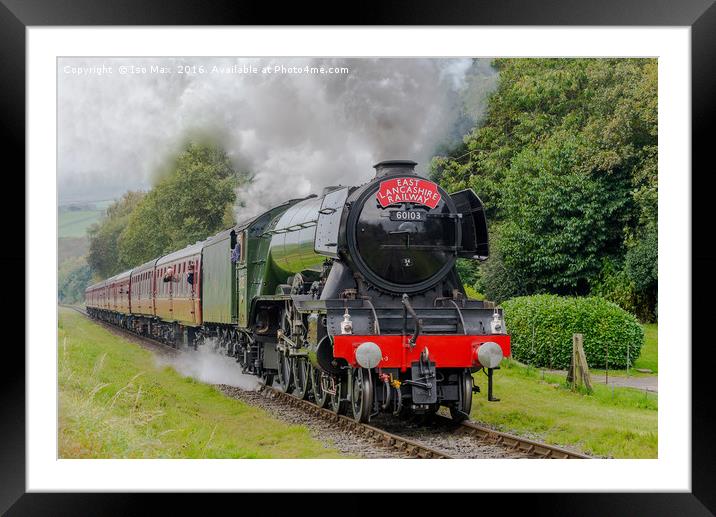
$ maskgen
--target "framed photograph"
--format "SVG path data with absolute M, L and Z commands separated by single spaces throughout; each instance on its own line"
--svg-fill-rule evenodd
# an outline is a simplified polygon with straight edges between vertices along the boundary
M 2 509 L 21 516 L 53 506 L 65 513 L 130 512 L 137 497 L 113 492 L 357 492 L 423 492 L 532 493 L 512 500 L 532 509 L 579 508 L 576 514 L 711 514 L 716 507 L 708 366 L 709 346 L 695 346 L 694 321 L 708 320 L 706 302 L 693 294 L 710 292 L 713 256 L 703 239 L 712 218 L 692 170 L 706 155 L 712 127 L 716 10 L 710 1 L 585 4 L 418 4 L 408 13 L 385 4 L 346 26 L 327 16 L 256 11 L 249 20 L 232 5 L 207 7 L 189 2 L 148 6 L 79 2 L 71 6 L 3 0 L 0 9 L 7 150 L 25 171 L 26 255 L 11 253 L 7 268 L 25 268 L 25 349 L 7 346 L 12 371 L 4 389 Z M 306 399 L 321 408 L 297 417 L 297 401 Z M 455 436 L 458 425 L 473 426 L 474 439 Z M 16 295 L 2 302 L 8 313 L 17 313 Z

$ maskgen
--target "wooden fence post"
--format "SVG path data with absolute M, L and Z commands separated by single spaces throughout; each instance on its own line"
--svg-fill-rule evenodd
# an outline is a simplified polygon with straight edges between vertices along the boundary
M 592 393 L 592 387 L 588 364 L 586 358 L 583 347 L 583 334 L 573 334 L 573 345 L 572 356 L 569 370 L 567 376 L 567 380 L 572 386 L 573 390 L 579 385 L 584 385 L 589 392 Z
M 569 368 L 567 374 L 567 383 L 571 385 L 574 389 L 575 378 L 576 360 L 576 333 L 573 337 L 573 346 L 572 351 Z

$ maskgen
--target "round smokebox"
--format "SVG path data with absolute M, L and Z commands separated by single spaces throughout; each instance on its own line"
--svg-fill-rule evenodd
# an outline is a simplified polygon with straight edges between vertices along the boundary
M 461 238 L 461 228 L 455 215 L 457 211 L 453 201 L 443 189 L 431 182 L 412 173 L 404 172 L 400 175 L 379 176 L 360 193 L 348 216 L 346 234 L 350 256 L 355 266 L 371 284 L 391 292 L 416 293 L 430 288 L 451 270 L 456 260 L 456 250 Z M 395 203 L 384 206 L 378 200 L 380 184 L 394 179 L 414 179 L 419 182 L 425 182 L 439 194 L 439 199 L 432 208 L 415 202 Z

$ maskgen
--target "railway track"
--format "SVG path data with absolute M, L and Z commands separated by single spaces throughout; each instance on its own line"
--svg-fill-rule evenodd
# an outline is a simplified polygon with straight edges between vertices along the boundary
M 457 424 L 447 417 L 440 415 L 434 415 L 434 427 L 459 435 L 468 436 L 481 443 L 500 446 L 509 451 L 525 457 L 530 457 L 546 459 L 590 459 L 590 456 L 555 446 L 538 442 L 507 433 L 494 430 L 472 421 L 465 421 Z M 327 409 L 320 408 L 308 400 L 301 400 L 275 387 L 262 385 L 260 389 L 261 393 L 268 397 L 278 398 L 296 407 L 300 407 L 318 417 L 334 422 L 349 431 L 371 437 L 400 449 L 411 451 L 414 456 L 424 458 L 452 458 L 456 457 L 410 439 L 404 436 L 397 435 L 378 427 L 358 423 L 350 417 L 339 415 Z
M 278 399 L 287 404 L 301 409 L 316 417 L 332 423 L 350 434 L 373 440 L 380 445 L 398 450 L 409 457 L 431 459 L 451 459 L 455 457 L 437 449 L 411 439 L 398 435 L 368 424 L 358 423 L 353 419 L 346 416 L 337 414 L 327 409 L 321 408 L 309 401 L 300 399 L 271 386 L 262 385 L 258 390 L 262 395 L 271 398 Z
M 404 457 L 432 459 L 451 459 L 465 457 L 461 454 L 450 454 L 445 447 L 429 445 L 419 431 L 414 431 L 418 438 L 408 437 L 402 428 L 393 433 L 384 427 L 396 428 L 395 422 L 388 426 L 362 424 L 349 417 L 337 414 L 330 410 L 321 408 L 308 400 L 300 399 L 273 386 L 259 385 L 258 393 L 266 398 L 303 411 L 315 418 L 327 422 L 348 434 L 394 450 Z M 532 440 L 508 433 L 495 430 L 474 421 L 465 421 L 457 424 L 445 416 L 438 414 L 433 417 L 431 429 L 432 435 L 452 439 L 468 439 L 478 447 L 487 447 L 498 448 L 504 451 L 504 456 L 515 458 L 563 459 L 590 459 L 591 457 L 578 452 Z M 110 324 L 93 320 L 106 328 L 124 336 L 131 337 L 133 341 L 159 352 L 174 355 L 182 353 L 181 350 L 156 340 L 141 336 Z M 64 306 L 74 310 L 88 317 L 82 308 L 74 306 Z
M 458 432 L 470 435 L 478 440 L 496 444 L 510 450 L 524 453 L 527 455 L 543 459 L 592 459 L 592 457 L 587 455 L 552 445 L 542 443 L 508 433 L 495 430 L 473 421 L 465 421 L 460 424 Z M 453 421 L 443 416 L 439 415 L 436 417 L 445 421 L 447 425 L 454 425 Z

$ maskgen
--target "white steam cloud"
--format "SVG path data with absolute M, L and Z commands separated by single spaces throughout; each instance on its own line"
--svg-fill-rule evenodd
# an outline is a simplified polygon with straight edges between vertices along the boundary
M 169 366 L 185 377 L 190 377 L 198 381 L 210 384 L 225 384 L 247 390 L 256 390 L 259 385 L 259 379 L 255 376 L 241 373 L 241 367 L 235 358 L 222 355 L 214 351 L 214 347 L 211 341 L 207 339 L 207 342 L 196 350 L 173 356 L 156 355 L 156 362 L 159 367 Z
M 373 177 L 372 164 L 385 159 L 411 159 L 419 162 L 418 171 L 424 171 L 437 146 L 451 137 L 457 120 L 466 113 L 461 95 L 473 76 L 496 77 L 487 60 L 457 59 L 351 59 L 124 58 L 64 58 L 59 60 L 59 182 L 61 202 L 116 197 L 128 189 L 149 188 L 159 167 L 191 137 L 209 137 L 224 146 L 238 170 L 253 175 L 253 181 L 239 193 L 238 219 L 242 219 L 288 199 L 320 192 L 323 187 L 336 184 L 359 184 Z M 307 73 L 306 68 L 347 68 L 347 73 Z M 141 73 L 120 75 L 120 67 L 133 67 Z M 102 65 L 112 68 L 112 73 L 96 74 Z M 152 72 L 152 67 L 163 67 L 171 73 Z M 477 95 L 484 98 L 489 88 Z M 177 73 L 180 68 L 191 73 Z

